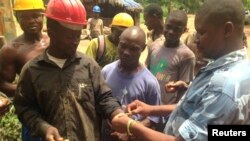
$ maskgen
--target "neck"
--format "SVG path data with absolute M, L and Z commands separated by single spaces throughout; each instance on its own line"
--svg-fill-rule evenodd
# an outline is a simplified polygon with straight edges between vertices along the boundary
M 126 74 L 135 74 L 140 71 L 143 67 L 139 62 L 136 64 L 132 66 L 131 64 L 128 68 L 128 66 L 123 66 L 119 61 L 118 67 L 119 71 Z
M 179 46 L 180 44 L 180 40 L 178 40 L 174 42 L 167 42 L 167 39 L 164 44 L 165 44 L 165 47 L 170 48 L 174 48 Z
M 236 41 L 231 41 L 232 39 L 231 40 L 229 39 L 227 43 L 226 43 L 224 48 L 222 48 L 220 52 L 222 53 L 219 54 L 218 52 L 218 55 L 214 58 L 212 59 L 217 59 L 225 55 L 230 53 L 244 48 L 243 43 L 241 38 Z
M 119 44 L 115 43 L 115 41 L 112 34 L 111 34 L 107 36 L 109 37 L 108 38 L 110 41 L 112 43 L 116 46 Z
M 24 33 L 25 40 L 33 42 L 38 41 L 40 41 L 42 38 L 42 33 L 34 34 L 30 34 Z
M 52 56 L 56 58 L 62 59 L 66 59 L 68 58 L 64 56 L 66 55 L 61 54 L 63 53 L 58 52 L 58 47 L 52 43 L 50 43 L 50 45 L 48 47 L 48 53 Z

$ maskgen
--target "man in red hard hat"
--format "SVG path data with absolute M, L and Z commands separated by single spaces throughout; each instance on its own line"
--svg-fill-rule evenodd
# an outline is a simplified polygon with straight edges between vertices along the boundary
M 9 97 L 13 97 L 15 93 L 17 85 L 13 81 L 15 80 L 16 76 L 20 74 L 21 70 L 25 63 L 39 55 L 45 50 L 49 43 L 49 37 L 45 34 L 42 33 L 44 14 L 44 9 L 45 9 L 44 5 L 43 0 L 15 0 L 13 7 L 15 14 L 17 20 L 23 32 L 21 35 L 15 38 L 1 48 L 0 53 L 0 94 L 3 93 Z M 31 138 L 27 129 L 23 125 L 22 132 L 22 139 L 25 141 L 39 141 L 39 139 Z M 3 104 L 9 104 L 2 107 L 7 107 L 11 105 L 11 101 L 2 103 Z M 8 108 L 4 108 L 2 112 L 0 107 L 0 113 L 4 114 L 4 112 L 8 111 Z M 6 96 L 4 98 L 8 100 Z
M 120 108 L 119 102 L 113 97 L 109 88 L 101 75 L 99 66 L 94 60 L 76 51 L 78 45 L 80 41 L 81 30 L 86 23 L 86 13 L 84 7 L 79 0 L 50 0 L 46 13 L 47 21 L 47 31 L 50 38 L 50 44 L 45 52 L 25 65 L 22 71 L 14 100 L 14 104 L 16 108 L 16 112 L 21 122 L 26 125 L 34 136 L 42 137 L 46 141 L 55 141 L 67 139 L 71 141 L 100 141 L 100 126 L 99 121 L 102 116 L 111 120 L 116 114 L 126 116 Z

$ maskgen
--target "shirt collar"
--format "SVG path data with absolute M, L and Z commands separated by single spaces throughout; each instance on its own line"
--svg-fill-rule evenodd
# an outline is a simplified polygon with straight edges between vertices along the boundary
M 213 61 L 206 66 L 203 70 L 204 71 L 208 71 L 213 69 L 218 68 L 222 66 L 236 62 L 240 60 L 247 59 L 247 52 L 245 48 L 243 49 L 242 49 L 232 52 L 221 57 Z
M 38 62 L 45 62 L 50 63 L 53 61 L 49 60 L 49 59 L 46 53 L 48 51 L 48 47 L 38 58 Z M 71 57 L 66 59 L 68 60 L 65 62 L 72 62 L 76 60 L 80 60 L 82 58 L 77 52 Z

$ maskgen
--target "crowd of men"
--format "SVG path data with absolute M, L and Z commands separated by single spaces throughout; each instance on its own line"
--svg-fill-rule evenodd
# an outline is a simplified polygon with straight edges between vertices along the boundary
M 163 16 L 163 11 L 160 5 L 151 4 L 144 8 L 144 20 L 149 32 L 145 33 L 141 27 L 135 25 L 132 16 L 124 12 L 116 14 L 112 19 L 110 35 L 103 35 L 103 23 L 99 16 L 102 9 L 97 5 L 93 6 L 94 17 L 87 20 L 85 7 L 80 0 L 50 0 L 46 8 L 42 0 L 16 0 L 13 7 L 16 18 L 23 32 L 24 33 L 4 45 L 0 51 L 0 93 L 0 116 L 4 115 L 13 102 L 18 118 L 22 124 L 22 141 L 60 141 L 64 140 L 77 141 L 149 141 L 196 140 L 200 141 L 207 140 L 208 134 L 207 124 L 239 124 L 243 125 L 250 124 L 249 110 L 250 100 L 250 65 L 244 40 L 244 7 L 241 0 L 206 0 L 196 13 L 194 24 L 196 31 L 191 39 L 187 38 L 185 42 L 181 41 L 181 37 L 187 30 L 188 15 L 182 10 L 171 10 L 164 21 Z M 86 25 L 88 29 L 88 36 L 91 40 L 88 45 L 86 53 L 77 52 L 81 38 L 81 32 Z M 45 16 L 46 20 L 47 34 L 42 33 L 43 25 Z M 141 58 L 142 54 L 146 54 L 146 61 Z M 12 83 L 16 78 L 18 74 L 18 83 Z

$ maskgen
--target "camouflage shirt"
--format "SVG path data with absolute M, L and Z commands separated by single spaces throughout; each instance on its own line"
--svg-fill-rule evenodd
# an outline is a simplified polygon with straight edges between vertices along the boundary
M 218 59 L 211 63 L 205 68 L 199 72 L 186 93 L 179 102 L 176 110 L 172 112 L 165 129 L 165 133 L 176 136 L 181 135 L 185 140 L 202 141 L 206 141 L 208 134 L 207 129 L 207 125 L 212 124 L 246 124 L 250 124 L 249 104 L 250 94 L 249 83 L 250 85 L 250 64 L 247 58 L 245 48 L 231 53 L 224 56 Z

